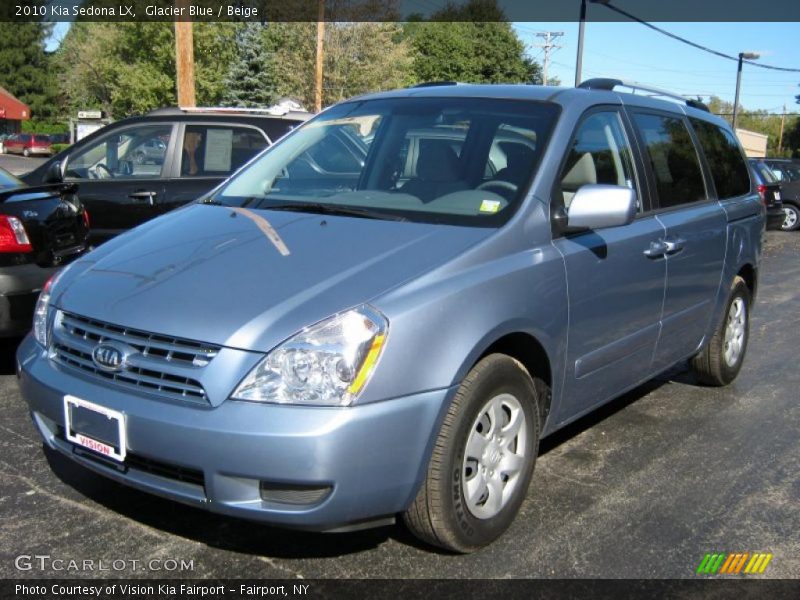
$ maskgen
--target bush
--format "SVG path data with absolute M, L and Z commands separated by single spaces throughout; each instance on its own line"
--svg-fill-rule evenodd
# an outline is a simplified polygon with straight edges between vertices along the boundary
M 57 154 L 62 151 L 71 146 L 69 145 L 71 144 L 61 143 L 56 143 L 51 145 L 52 150 L 53 154 Z

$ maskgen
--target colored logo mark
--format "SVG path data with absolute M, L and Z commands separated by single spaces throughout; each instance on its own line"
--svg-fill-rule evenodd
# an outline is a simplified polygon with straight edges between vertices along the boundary
M 743 553 L 706 553 L 696 572 L 698 574 L 757 574 L 764 573 L 773 556 L 771 553 Z

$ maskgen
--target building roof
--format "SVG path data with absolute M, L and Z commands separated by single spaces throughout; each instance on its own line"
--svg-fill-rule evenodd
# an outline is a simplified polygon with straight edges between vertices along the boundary
M 0 119 L 13 120 L 26 120 L 30 119 L 31 114 L 28 106 L 19 100 L 4 88 L 0 87 Z

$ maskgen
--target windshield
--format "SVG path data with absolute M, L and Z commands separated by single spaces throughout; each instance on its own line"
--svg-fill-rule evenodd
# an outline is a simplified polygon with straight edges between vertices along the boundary
M 491 227 L 504 223 L 516 209 L 535 172 L 559 109 L 553 104 L 525 101 L 465 98 L 400 98 L 346 103 L 331 108 L 278 143 L 233 178 L 206 202 L 242 207 L 350 214 L 356 216 Z

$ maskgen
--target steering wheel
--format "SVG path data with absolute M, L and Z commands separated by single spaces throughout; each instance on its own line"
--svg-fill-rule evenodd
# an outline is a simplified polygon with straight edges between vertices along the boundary
M 479 190 L 491 189 L 493 187 L 501 189 L 505 191 L 509 191 L 513 194 L 517 192 L 518 186 L 510 182 L 500 179 L 495 180 L 489 180 L 479 185 L 474 189 Z
M 94 179 L 104 179 L 114 177 L 111 171 L 104 163 L 97 163 L 93 169 L 89 171 L 90 174 L 94 172 Z

